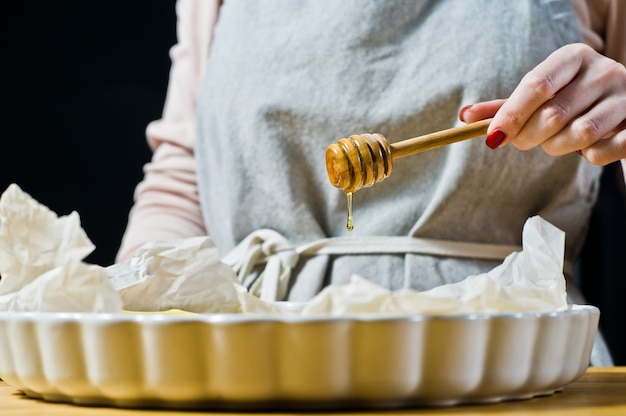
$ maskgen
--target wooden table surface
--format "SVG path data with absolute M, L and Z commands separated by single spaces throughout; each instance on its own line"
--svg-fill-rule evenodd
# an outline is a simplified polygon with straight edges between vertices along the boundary
M 626 367 L 607 367 L 605 368 L 590 368 L 582 378 L 566 386 L 563 391 L 552 395 L 525 400 L 483 405 L 469 405 L 441 408 L 406 409 L 383 411 L 377 410 L 364 412 L 352 411 L 344 411 L 335 414 L 344 416 L 365 415 L 369 416 L 384 415 L 488 415 L 492 416 L 507 415 L 522 416 L 526 415 L 575 416 L 587 415 L 600 416 L 626 416 Z M 176 416 L 191 416 L 197 414 L 205 414 L 235 416 L 247 413 L 237 412 L 211 412 L 144 410 L 121 409 L 98 407 L 85 407 L 66 404 L 51 403 L 38 400 L 29 399 L 14 388 L 0 380 L 0 416 L 44 416 L 48 415 L 67 416 L 136 416 L 141 415 Z M 266 416 L 295 414 L 290 412 L 262 412 L 261 415 Z M 315 414 L 310 412 L 297 412 L 298 415 Z M 326 415 L 333 412 L 322 412 Z

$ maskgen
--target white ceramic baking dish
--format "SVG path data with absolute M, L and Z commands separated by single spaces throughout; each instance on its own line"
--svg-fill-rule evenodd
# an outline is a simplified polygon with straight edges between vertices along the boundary
M 129 407 L 179 408 L 237 408 L 244 409 L 299 408 L 314 409 L 452 405 L 461 403 L 492 402 L 552 394 L 581 376 L 587 368 L 599 319 L 599 310 L 592 306 L 575 305 L 561 312 L 482 314 L 439 316 L 354 315 L 341 317 L 284 315 L 250 315 L 26 313 L 0 313 L 0 377 L 32 398 L 81 404 Z

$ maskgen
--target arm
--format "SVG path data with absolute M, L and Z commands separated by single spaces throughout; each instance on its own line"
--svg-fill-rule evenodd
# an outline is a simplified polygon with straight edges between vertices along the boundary
M 162 118 L 149 124 L 146 132 L 149 145 L 154 152 L 152 161 L 144 167 L 145 177 L 135 190 L 135 203 L 131 211 L 128 223 L 116 261 L 124 261 L 139 247 L 146 242 L 154 240 L 167 240 L 207 234 L 202 219 L 198 197 L 193 149 L 194 141 L 196 94 L 200 83 L 208 53 L 213 28 L 217 19 L 219 0 L 179 0 L 176 5 L 177 21 L 177 43 L 171 50 L 172 65 L 166 100 Z
M 581 31 L 586 43 L 594 48 L 594 49 L 619 62 L 626 65 L 626 8 L 623 1 L 617 0 L 573 0 L 573 4 L 578 18 L 581 24 Z M 626 182 L 626 159 L 621 160 L 622 171 Z
M 493 149 L 510 143 L 520 149 L 525 150 L 541 145 L 548 154 L 560 155 L 576 151 L 593 164 L 604 165 L 622 159 L 622 166 L 626 165 L 626 69 L 626 2 L 619 0 L 572 0 L 587 45 L 568 45 L 558 50 L 526 75 L 508 99 L 481 103 L 465 109 L 462 114 L 463 120 L 469 122 L 493 116 L 494 120 L 489 127 L 487 144 Z

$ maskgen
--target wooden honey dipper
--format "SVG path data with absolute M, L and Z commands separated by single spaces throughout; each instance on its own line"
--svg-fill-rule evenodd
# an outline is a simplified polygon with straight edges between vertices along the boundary
M 383 135 L 377 133 L 356 135 L 340 139 L 337 143 L 331 144 L 326 150 L 326 166 L 329 179 L 332 185 L 343 190 L 348 195 L 363 187 L 368 187 L 384 179 L 391 174 L 394 160 L 403 157 L 440 147 L 457 142 L 485 135 L 488 127 L 492 119 L 486 119 L 477 122 L 389 144 Z

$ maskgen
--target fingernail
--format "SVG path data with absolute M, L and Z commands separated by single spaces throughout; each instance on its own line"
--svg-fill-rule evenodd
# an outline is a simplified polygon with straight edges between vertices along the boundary
M 506 134 L 501 130 L 500 129 L 496 129 L 487 136 L 485 144 L 491 149 L 495 149 L 499 147 L 505 139 L 506 138 Z
M 576 150 L 576 153 L 582 156 L 582 150 Z
M 466 111 L 470 109 L 473 105 L 465 105 L 467 106 L 462 107 L 459 112 L 459 119 L 464 122 L 465 122 L 465 119 L 464 115 Z

